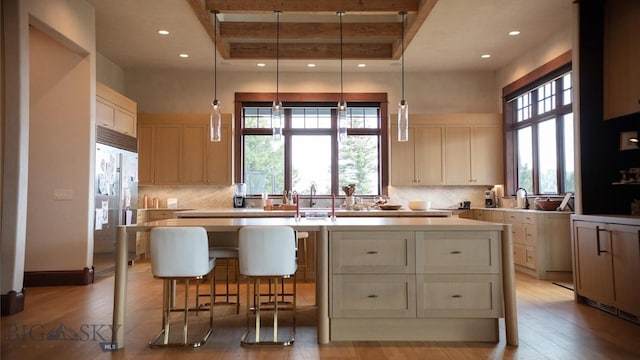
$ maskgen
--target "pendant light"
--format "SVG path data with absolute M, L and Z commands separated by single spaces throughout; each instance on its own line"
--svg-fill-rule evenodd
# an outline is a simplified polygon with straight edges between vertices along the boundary
M 273 102 L 272 107 L 272 119 L 273 141 L 281 141 L 283 133 L 283 107 L 281 102 L 279 99 L 279 20 L 281 12 L 276 10 L 275 12 L 277 20 L 276 23 L 276 98 Z
M 218 10 L 212 11 L 214 19 L 214 62 L 214 98 L 211 103 L 210 120 L 209 124 L 210 126 L 210 142 L 217 142 L 221 141 L 221 106 L 220 102 L 217 98 L 217 29 L 217 18 Z
M 341 86 L 340 100 L 337 105 L 338 115 L 338 140 L 342 141 L 346 140 L 347 134 L 347 104 L 344 99 L 343 84 L 343 35 L 342 18 L 345 14 L 344 11 L 338 11 L 337 14 L 340 20 L 340 28 L 339 26 L 340 34 L 340 88 Z
M 401 11 L 399 15 L 402 15 L 402 35 L 401 46 L 402 54 L 401 52 L 402 64 L 402 96 L 400 102 L 399 100 L 398 109 L 397 123 L 398 127 L 398 142 L 404 142 L 408 141 L 408 103 L 405 98 L 404 89 L 404 43 L 405 33 L 406 11 Z

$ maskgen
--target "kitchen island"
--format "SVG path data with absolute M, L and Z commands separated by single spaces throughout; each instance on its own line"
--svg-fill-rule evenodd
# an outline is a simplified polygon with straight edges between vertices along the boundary
M 126 311 L 127 242 L 131 235 L 159 226 L 203 226 L 208 232 L 235 231 L 246 225 L 288 225 L 300 231 L 316 232 L 316 261 L 318 265 L 318 275 L 316 280 L 318 312 L 318 343 L 347 339 L 362 340 L 370 339 L 381 340 L 498 341 L 498 318 L 504 316 L 506 344 L 518 345 L 511 235 L 510 225 L 447 217 L 339 217 L 335 219 L 295 219 L 291 217 L 245 218 L 178 218 L 118 227 L 117 260 L 114 289 L 113 338 L 114 347 L 123 348 Z M 370 284 L 373 278 L 381 281 L 375 287 L 380 293 L 369 294 L 360 286 L 353 297 L 340 290 L 355 284 Z M 394 294 L 399 279 L 403 279 L 403 300 L 399 300 Z M 359 311 L 355 305 L 360 301 L 358 296 L 364 296 L 369 302 Z M 375 307 L 384 302 L 388 313 Z M 362 256 L 363 252 L 374 257 L 372 262 Z M 371 244 L 375 247 L 368 251 L 367 244 Z M 399 251 L 398 244 L 405 244 Z

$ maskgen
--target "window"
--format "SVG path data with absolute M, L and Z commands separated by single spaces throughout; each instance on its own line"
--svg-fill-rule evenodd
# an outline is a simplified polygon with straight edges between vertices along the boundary
M 285 190 L 293 190 L 301 194 L 309 194 L 311 185 L 315 185 L 317 195 L 339 194 L 343 185 L 355 183 L 358 195 L 379 195 L 384 193 L 387 184 L 386 173 L 387 161 L 386 141 L 387 135 L 386 100 L 386 94 L 364 95 L 365 101 L 347 100 L 349 106 L 347 116 L 347 138 L 340 141 L 337 135 L 337 116 L 336 105 L 338 98 L 333 101 L 326 101 L 327 94 L 320 94 L 315 97 L 311 94 L 305 94 L 308 98 L 300 101 L 299 94 L 294 101 L 287 101 L 287 95 L 279 94 L 284 108 L 284 123 L 282 141 L 274 140 L 271 127 L 271 100 L 267 102 L 261 100 L 274 96 L 267 94 L 236 94 L 236 100 L 241 99 L 236 116 L 236 149 L 240 149 L 236 164 L 235 181 L 247 183 L 247 194 L 256 196 L 263 193 L 274 195 L 281 194 Z M 366 101 L 368 97 L 379 101 Z
M 572 104 L 572 75 L 570 64 L 565 64 L 540 79 L 536 79 L 523 87 L 518 91 L 505 97 L 505 123 L 507 153 L 512 153 L 506 157 L 513 160 L 507 162 L 507 189 L 513 193 L 520 187 L 525 188 L 531 194 L 552 195 L 575 191 L 574 180 L 574 136 Z

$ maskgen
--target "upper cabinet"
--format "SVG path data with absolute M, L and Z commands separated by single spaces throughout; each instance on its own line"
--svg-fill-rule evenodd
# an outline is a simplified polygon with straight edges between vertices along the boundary
M 397 142 L 397 131 L 395 122 L 392 126 L 391 149 L 391 185 L 490 185 L 503 183 L 503 147 L 502 122 L 499 114 L 440 114 L 438 115 L 416 115 L 410 116 L 409 142 Z
M 99 82 L 96 82 L 96 124 L 100 126 L 106 127 L 136 138 L 136 133 L 137 103 L 114 90 Z
M 138 123 L 139 173 L 139 180 L 142 185 L 230 185 L 232 177 L 231 155 L 231 122 L 230 115 L 223 115 L 222 138 L 221 142 L 209 142 L 209 114 L 140 114 Z
M 640 2 L 633 0 L 610 0 L 605 2 L 604 51 L 604 118 L 609 119 L 640 112 L 640 60 L 640 20 Z
M 419 123 L 416 121 L 411 121 L 411 126 L 409 129 L 409 141 L 405 142 L 397 142 L 397 126 L 392 126 L 391 137 L 392 148 L 391 155 L 391 184 L 396 185 L 440 185 L 444 184 L 443 161 L 443 143 L 444 129 L 442 125 L 431 125 L 427 123 Z

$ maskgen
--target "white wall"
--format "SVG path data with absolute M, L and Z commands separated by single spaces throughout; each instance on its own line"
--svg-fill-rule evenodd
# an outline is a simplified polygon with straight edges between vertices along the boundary
M 125 93 L 125 74 L 123 69 L 106 57 L 100 53 L 96 53 L 96 80 L 121 93 Z
M 515 81 L 541 66 L 545 64 L 569 50 L 572 50 L 573 36 L 573 28 L 569 25 L 567 28 L 557 32 L 543 43 L 538 46 L 533 48 L 521 56 L 512 63 L 499 70 L 496 75 L 497 91 L 497 95 L 499 106 L 502 107 L 502 91 L 503 87 Z
M 30 45 L 30 77 L 29 183 L 25 271 L 81 270 L 93 264 L 93 181 L 95 150 L 95 22 L 93 9 L 86 1 L 68 0 L 29 0 L 28 7 L 30 22 L 34 27 L 31 31 L 27 30 L 25 36 Z M 55 189 L 72 190 L 72 199 L 62 201 L 53 199 Z
M 410 113 L 418 114 L 433 113 L 474 112 L 482 113 L 499 112 L 494 99 L 495 89 L 495 74 L 491 72 L 469 72 L 467 73 L 431 73 L 405 74 L 405 96 L 410 105 Z M 159 69 L 131 69 L 125 71 L 125 95 L 137 102 L 139 112 L 184 112 L 207 113 L 213 94 L 213 74 L 205 71 L 190 71 Z M 272 71 L 236 72 L 219 72 L 217 86 L 224 113 L 232 113 L 235 92 L 275 92 L 275 75 Z M 390 111 L 394 112 L 401 93 L 400 73 L 344 73 L 344 92 L 381 92 L 388 93 Z M 279 78 L 279 92 L 340 92 L 340 73 L 311 72 L 301 73 L 280 73 Z

